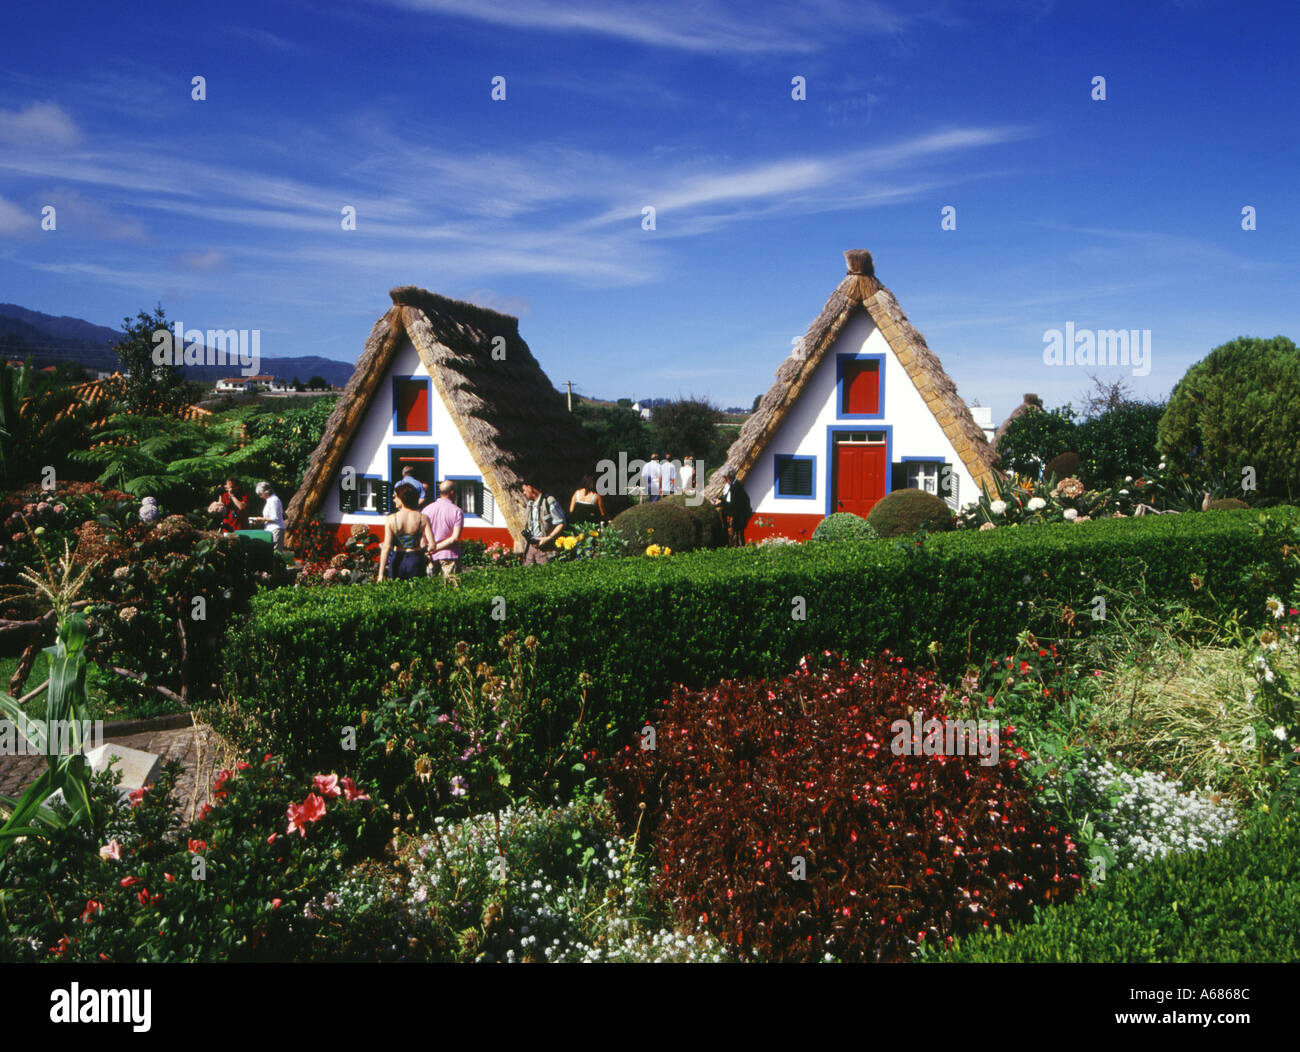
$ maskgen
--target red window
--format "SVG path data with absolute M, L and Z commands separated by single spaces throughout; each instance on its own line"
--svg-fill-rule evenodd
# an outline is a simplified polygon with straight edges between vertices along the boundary
M 846 414 L 878 414 L 880 410 L 880 360 L 849 360 L 843 362 L 843 403 L 842 412 Z
M 424 379 L 398 379 L 395 384 L 395 432 L 416 432 L 427 433 L 430 427 L 429 416 L 429 390 L 428 381 Z

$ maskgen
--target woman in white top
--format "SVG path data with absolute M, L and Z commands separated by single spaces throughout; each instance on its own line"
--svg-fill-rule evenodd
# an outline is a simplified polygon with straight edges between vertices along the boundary
M 284 522 L 284 513 L 281 499 L 275 494 L 269 482 L 263 481 L 256 486 L 256 494 L 265 501 L 262 516 L 249 518 L 250 525 L 259 524 L 272 534 L 273 543 L 276 550 L 283 550 Z

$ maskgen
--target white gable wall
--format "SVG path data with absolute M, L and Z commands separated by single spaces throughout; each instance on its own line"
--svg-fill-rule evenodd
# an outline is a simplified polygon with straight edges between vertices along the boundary
M 888 430 L 892 438 L 889 455 L 891 466 L 907 457 L 939 458 L 952 465 L 957 481 L 957 500 L 959 507 L 978 498 L 978 487 L 901 363 L 897 360 L 882 333 L 865 312 L 858 312 L 843 330 L 743 482 L 757 515 L 827 515 L 832 473 L 828 452 L 828 427 L 862 430 Z M 837 354 L 884 354 L 883 416 L 878 420 L 838 416 Z M 815 456 L 815 496 L 813 500 L 775 496 L 775 455 Z
M 378 476 L 390 481 L 389 449 L 394 446 L 405 448 L 436 447 L 436 473 L 439 481 L 449 477 L 483 477 L 481 472 L 435 385 L 430 384 L 431 435 L 394 434 L 393 378 L 401 376 L 430 377 L 409 337 L 405 337 L 394 353 L 387 370 L 346 452 L 342 463 L 355 469 L 358 476 Z M 348 524 L 360 523 L 372 526 L 383 523 L 383 514 L 357 513 L 342 514 L 339 510 L 340 471 L 335 474 L 321 504 L 321 519 L 326 522 Z M 504 527 L 504 516 L 492 509 L 493 518 L 466 517 L 465 526 Z

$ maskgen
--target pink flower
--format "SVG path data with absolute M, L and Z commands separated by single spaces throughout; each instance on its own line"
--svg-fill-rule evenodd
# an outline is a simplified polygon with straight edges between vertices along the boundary
M 349 777 L 345 777 L 340 780 L 346 797 L 347 801 L 364 800 L 370 800 L 370 796 L 359 791 L 352 779 Z
M 313 778 L 313 787 L 326 798 L 332 798 L 340 796 L 339 783 L 339 777 L 335 772 L 328 775 L 318 775 Z
M 468 789 L 468 783 L 464 777 L 457 775 L 451 781 L 451 795 L 457 797 L 467 795 Z
M 319 820 L 327 812 L 324 799 L 312 792 L 300 805 L 292 805 L 286 810 L 289 821 L 287 832 L 289 835 L 296 830 L 305 838 L 305 825 Z
M 268 845 L 273 845 L 279 834 L 274 832 L 268 836 L 266 841 Z
M 282 899 L 278 898 L 274 898 L 271 902 L 272 909 L 278 908 L 282 903 Z
M 137 789 L 129 794 L 129 799 L 132 809 L 141 803 L 150 786 L 146 785 Z
M 119 842 L 115 840 L 111 840 L 110 842 L 99 849 L 99 854 L 102 860 L 119 860 L 121 856 L 121 846 Z

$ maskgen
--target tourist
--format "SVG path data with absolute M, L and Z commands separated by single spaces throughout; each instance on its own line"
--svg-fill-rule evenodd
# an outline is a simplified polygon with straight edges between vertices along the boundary
M 425 575 L 426 555 L 421 549 L 421 541 L 431 551 L 435 546 L 429 520 L 418 511 L 418 492 L 415 486 L 402 481 L 394 490 L 394 499 L 400 507 L 386 518 L 384 539 L 381 547 L 377 579 L 382 582 L 386 576 L 392 579 L 411 579 Z
M 250 517 L 250 524 L 260 525 L 271 534 L 275 550 L 283 550 L 284 528 L 284 512 L 281 499 L 275 493 L 269 482 L 261 481 L 255 488 L 255 492 L 265 503 L 260 517 Z
M 684 460 L 680 473 L 680 483 L 682 492 L 688 494 L 694 493 L 695 473 L 694 459 L 692 455 L 687 455 Z
M 660 499 L 661 468 L 658 453 L 652 453 L 649 461 L 643 466 L 641 478 L 642 486 L 646 499 L 652 502 Z
M 743 485 L 737 482 L 734 470 L 728 469 L 724 474 L 725 481 L 721 497 L 713 499 L 713 503 L 721 515 L 728 534 L 728 546 L 741 546 L 745 544 L 744 531 L 752 514 L 752 506 Z
M 433 577 L 439 570 L 443 577 L 454 577 L 459 573 L 461 551 L 460 543 L 464 520 L 464 512 L 455 502 L 456 487 L 454 482 L 445 479 L 438 487 L 439 497 L 423 509 L 423 514 L 430 524 L 433 543 L 428 573 Z
M 239 479 L 233 475 L 226 478 L 219 500 L 212 504 L 209 510 L 222 515 L 221 528 L 222 532 L 233 532 L 248 529 L 250 498 Z
M 411 465 L 407 465 L 402 468 L 401 477 L 401 482 L 412 485 L 417 489 L 418 495 L 418 502 L 421 507 L 425 504 L 427 497 L 427 489 L 424 483 L 414 476 L 414 469 Z
M 678 474 L 676 466 L 669 453 L 665 453 L 660 469 L 661 483 L 660 487 L 662 496 L 670 496 L 677 491 Z
M 587 475 L 583 477 L 579 490 L 575 491 L 571 499 L 569 511 L 569 523 L 575 525 L 606 522 L 609 518 L 603 498 L 596 490 L 595 476 Z
M 558 501 L 551 495 L 545 494 L 531 482 L 524 482 L 521 489 L 527 501 L 527 518 L 523 538 L 527 546 L 524 561 L 524 566 L 548 563 L 555 553 L 555 541 L 565 527 L 565 515 Z

